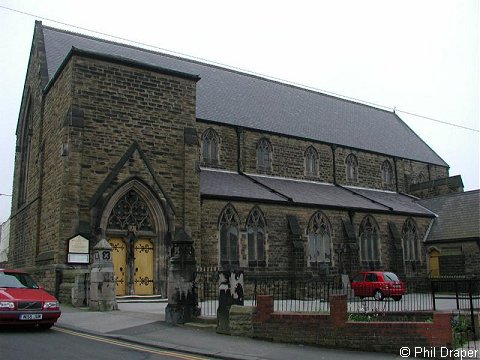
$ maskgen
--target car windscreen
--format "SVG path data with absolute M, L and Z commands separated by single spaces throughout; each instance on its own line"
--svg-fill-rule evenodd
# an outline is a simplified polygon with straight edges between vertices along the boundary
M 384 276 L 385 281 L 389 281 L 398 282 L 400 281 L 396 274 L 390 272 L 386 272 L 385 271 Z
M 30 275 L 24 273 L 10 272 L 0 272 L 0 287 L 13 288 L 23 288 L 38 289 L 39 287 L 31 277 Z

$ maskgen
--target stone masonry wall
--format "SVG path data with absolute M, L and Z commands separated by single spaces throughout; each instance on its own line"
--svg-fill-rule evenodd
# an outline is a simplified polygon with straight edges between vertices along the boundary
M 241 149 L 240 154 L 241 170 L 248 173 L 258 173 L 257 169 L 256 148 L 260 139 L 265 138 L 270 141 L 272 148 L 272 169 L 267 174 L 283 177 L 333 183 L 333 148 L 328 144 L 321 143 L 256 131 L 243 129 L 240 143 Z M 398 191 L 408 193 L 410 184 L 423 176 L 425 180 L 448 177 L 448 168 L 405 159 L 394 159 L 394 157 L 336 146 L 335 153 L 336 180 L 338 184 L 396 191 L 396 183 L 398 178 Z M 197 128 L 200 136 L 208 128 L 214 129 L 220 137 L 219 154 L 220 159 L 218 165 L 202 164 L 209 167 L 215 167 L 233 171 L 237 171 L 237 137 L 235 128 L 231 126 L 212 124 L 207 122 L 197 121 Z M 313 146 L 318 154 L 318 174 L 314 176 L 305 174 L 304 152 L 309 146 Z M 352 153 L 358 158 L 358 181 L 348 181 L 346 177 L 346 170 L 345 161 L 347 156 Z M 389 161 L 392 168 L 392 184 L 383 184 L 382 179 L 382 165 L 385 160 Z
M 57 263 L 66 258 L 62 256 L 67 250 L 67 244 L 62 242 L 61 229 L 63 225 L 64 210 L 62 209 L 63 195 L 68 178 L 65 169 L 67 159 L 65 146 L 68 146 L 69 136 L 64 126 L 65 118 L 72 101 L 72 69 L 71 64 L 67 64 L 55 84 L 45 96 L 44 121 L 44 159 L 42 167 L 42 205 L 40 223 L 39 253 L 52 253 L 51 258 Z
M 65 182 L 64 208 L 68 208 L 69 217 L 65 217 L 62 224 L 64 240 L 72 235 L 80 221 L 93 227 L 101 214 L 96 214 L 97 219 L 92 219 L 89 201 L 135 141 L 145 155 L 151 168 L 140 159 L 136 166 L 133 157 L 125 165 L 125 170 L 120 171 L 103 192 L 101 201 L 106 200 L 116 188 L 129 179 L 137 177 L 144 181 L 161 197 L 163 196 L 159 184 L 175 206 L 175 224 L 189 228 L 193 238 L 199 239 L 198 208 L 188 206 L 199 202 L 199 176 L 196 167 L 198 160 L 198 146 L 185 147 L 185 128 L 195 128 L 195 81 L 161 73 L 94 59 L 79 57 L 74 57 L 74 106 L 83 112 L 83 125 L 81 129 L 70 128 L 71 140 L 69 145 L 70 153 L 73 159 L 80 153 L 80 162 L 70 161 L 69 171 L 71 174 Z M 76 202 L 68 201 L 69 197 L 78 198 Z M 187 217 L 190 223 L 184 222 Z
M 344 245 L 348 241 L 346 236 L 342 219 L 349 219 L 351 214 L 353 228 L 358 239 L 359 229 L 364 217 L 368 215 L 372 216 L 378 225 L 381 251 L 380 264 L 380 269 L 393 270 L 404 275 L 405 269 L 397 268 L 394 251 L 402 250 L 392 250 L 392 236 L 390 232 L 388 223 L 393 222 L 400 233 L 408 217 L 388 214 L 371 214 L 359 212 L 349 214 L 345 211 L 329 209 L 297 207 L 292 207 L 281 205 L 238 202 L 229 202 L 221 200 L 210 200 L 202 199 L 201 219 L 202 229 L 201 235 L 202 241 L 201 266 L 219 266 L 219 230 L 218 223 L 221 213 L 227 204 L 233 205 L 239 217 L 240 266 L 248 269 L 248 253 L 246 223 L 249 214 L 254 206 L 258 206 L 265 216 L 266 226 L 266 248 L 267 267 L 251 269 L 256 271 L 281 272 L 292 271 L 293 245 L 289 237 L 289 230 L 287 220 L 287 215 L 295 215 L 301 228 L 305 255 L 307 251 L 308 227 L 311 218 L 319 209 L 328 219 L 331 227 L 332 243 L 332 260 L 330 272 L 334 274 L 343 271 L 351 274 L 362 269 L 368 270 L 368 265 L 360 262 L 358 251 L 353 252 L 347 256 L 343 255 L 342 264 L 340 264 L 334 250 L 337 245 Z M 425 251 L 420 245 L 430 222 L 429 218 L 415 218 L 414 220 L 417 226 L 419 246 L 421 250 L 421 259 L 415 274 L 408 274 L 420 276 L 426 274 Z
M 43 137 L 44 130 L 42 125 L 43 119 L 42 109 L 43 105 L 42 90 L 46 82 L 45 54 L 43 36 L 36 36 L 32 44 L 29 65 L 27 72 L 19 116 L 15 160 L 11 217 L 9 257 L 9 267 L 22 268 L 34 271 L 39 259 L 42 264 L 42 259 L 37 258 L 39 252 L 39 227 L 41 223 L 39 218 L 41 202 L 41 166 L 43 159 L 43 150 L 44 146 Z M 22 128 L 26 131 L 31 141 L 29 161 L 26 165 L 28 176 L 26 183 L 26 194 L 24 203 L 20 203 L 19 198 L 20 180 L 22 148 Z M 31 113 L 31 123 L 27 123 L 29 106 Z M 49 282 L 44 285 L 49 287 Z

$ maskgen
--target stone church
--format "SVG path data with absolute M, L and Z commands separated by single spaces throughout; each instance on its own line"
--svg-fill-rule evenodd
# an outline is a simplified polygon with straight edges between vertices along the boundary
M 103 237 L 112 245 L 118 295 L 166 295 L 168 265 L 172 240 L 181 228 L 193 239 L 198 267 L 236 267 L 250 274 L 278 275 L 297 274 L 322 277 L 350 274 L 363 269 L 389 269 L 403 277 L 428 275 L 428 252 L 423 245 L 436 214 L 417 203 L 416 189 L 443 193 L 463 191 L 461 180 L 449 178 L 449 166 L 393 112 L 388 111 L 238 71 L 48 27 L 36 21 L 18 123 L 11 225 L 9 265 L 30 270 L 51 290 L 67 301 L 72 277 L 88 270 L 92 248 Z M 433 189 L 417 186 L 436 182 L 447 185 Z

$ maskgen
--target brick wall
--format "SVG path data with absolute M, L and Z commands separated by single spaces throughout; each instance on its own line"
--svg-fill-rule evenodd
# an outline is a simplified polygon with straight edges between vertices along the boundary
M 360 350 L 385 352 L 398 354 L 400 348 L 406 346 L 413 350 L 416 346 L 426 348 L 446 346 L 451 348 L 453 339 L 450 313 L 434 312 L 433 322 L 362 322 L 348 321 L 347 310 L 347 301 L 345 295 L 335 295 L 330 298 L 330 314 L 308 314 L 273 312 L 273 298 L 269 296 L 257 296 L 257 307 L 252 313 L 253 337 L 270 341 L 293 343 Z M 236 329 L 235 324 L 230 324 L 230 329 Z M 231 320 L 236 321 L 235 315 Z

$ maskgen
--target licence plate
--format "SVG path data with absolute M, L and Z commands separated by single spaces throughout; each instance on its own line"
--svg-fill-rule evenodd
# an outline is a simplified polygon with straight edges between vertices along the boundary
M 42 314 L 21 314 L 20 316 L 20 320 L 41 320 L 42 318 Z

